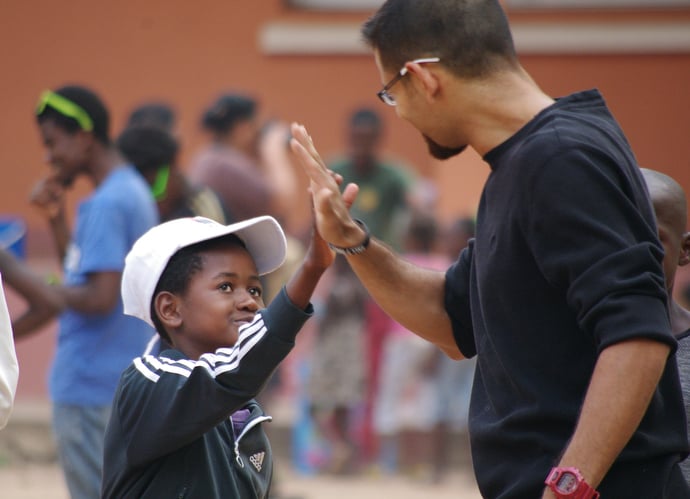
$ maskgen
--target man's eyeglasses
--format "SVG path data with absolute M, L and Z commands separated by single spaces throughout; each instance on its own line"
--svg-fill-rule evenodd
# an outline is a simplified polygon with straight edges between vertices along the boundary
M 86 111 L 81 107 L 72 101 L 52 91 L 46 90 L 41 95 L 36 110 L 36 116 L 41 115 L 47 106 L 48 106 L 64 116 L 74 119 L 79 125 L 82 130 L 89 132 L 93 130 L 93 121 Z
M 403 65 L 403 67 L 394 78 L 389 81 L 377 94 L 380 100 L 386 104 L 392 106 L 396 106 L 397 103 L 394 97 L 388 91 L 404 76 L 408 73 L 407 67 Z M 411 63 L 421 64 L 428 63 L 435 63 L 440 61 L 440 58 L 436 57 L 430 58 L 422 58 L 411 61 Z

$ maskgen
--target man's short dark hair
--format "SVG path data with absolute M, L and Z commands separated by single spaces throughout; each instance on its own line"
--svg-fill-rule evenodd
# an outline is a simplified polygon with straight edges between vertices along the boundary
M 178 152 L 178 144 L 172 134 L 161 128 L 153 126 L 135 125 L 126 128 L 117 139 L 116 144 L 126 159 L 134 165 L 140 172 L 145 173 L 155 171 L 164 166 L 173 166 Z
M 108 111 L 100 97 L 94 92 L 86 87 L 75 85 L 67 85 L 52 92 L 67 99 L 75 104 L 85 111 L 91 119 L 93 123 L 93 128 L 92 132 L 97 140 L 106 145 L 110 144 L 109 128 L 110 124 Z M 82 130 L 80 124 L 73 118 L 64 115 L 52 107 L 48 105 L 37 116 L 37 120 L 40 124 L 47 120 L 51 120 L 59 127 L 72 134 Z
M 155 296 L 164 291 L 179 295 L 183 295 L 187 290 L 193 275 L 203 269 L 203 261 L 200 253 L 226 245 L 237 245 L 247 250 L 245 243 L 236 234 L 230 234 L 201 242 L 180 249 L 169 260 L 159 279 L 151 299 L 150 314 L 154 325 L 161 338 L 171 344 L 171 339 L 159 319 L 155 309 Z
M 383 5 L 362 27 L 363 37 L 370 46 L 378 51 L 382 65 L 388 70 L 397 70 L 407 62 L 422 57 L 439 57 L 442 64 L 456 75 L 470 78 L 484 76 L 498 69 L 516 66 L 517 60 L 511 33 L 505 13 L 497 0 L 387 0 Z
M 214 132 L 219 132 L 221 133 L 230 132 L 238 122 L 249 120 L 255 116 L 257 103 L 254 99 L 247 96 L 236 94 L 226 94 L 218 98 L 205 112 L 202 117 L 202 123 L 203 127 Z

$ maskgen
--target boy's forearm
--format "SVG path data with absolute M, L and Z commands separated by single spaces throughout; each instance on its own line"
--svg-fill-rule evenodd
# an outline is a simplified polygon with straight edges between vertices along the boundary
M 291 302 L 298 308 L 303 309 L 307 307 L 319 281 L 326 269 L 317 266 L 305 261 L 298 269 L 286 285 L 286 293 Z

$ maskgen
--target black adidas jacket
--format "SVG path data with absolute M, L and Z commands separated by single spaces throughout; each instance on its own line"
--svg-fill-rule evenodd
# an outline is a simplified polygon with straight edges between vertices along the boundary
M 261 425 L 269 419 L 253 399 L 261 390 L 273 371 L 294 346 L 295 336 L 312 312 L 311 304 L 306 311 L 295 308 L 283 290 L 266 309 L 259 311 L 252 323 L 241 328 L 239 338 L 234 348 L 222 348 L 195 361 L 187 359 L 177 350 L 166 350 L 159 355 L 136 358 L 123 374 L 114 399 L 112 416 L 106 432 L 104 456 L 102 498 L 185 498 L 232 498 L 243 499 L 268 497 L 273 468 L 270 445 Z

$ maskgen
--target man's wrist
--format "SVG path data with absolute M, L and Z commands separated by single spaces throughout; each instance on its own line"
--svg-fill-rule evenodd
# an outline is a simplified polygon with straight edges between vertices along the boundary
M 598 499 L 600 496 L 598 492 L 586 482 L 578 469 L 574 467 L 568 467 L 558 466 L 551 469 L 544 483 L 555 495 L 558 499 Z
M 364 231 L 364 237 L 361 243 L 357 245 L 348 247 L 342 247 L 338 246 L 328 243 L 329 247 L 337 253 L 345 255 L 355 255 L 363 253 L 369 246 L 371 237 L 370 232 L 368 228 L 364 222 L 358 219 L 353 219 L 356 224 Z

